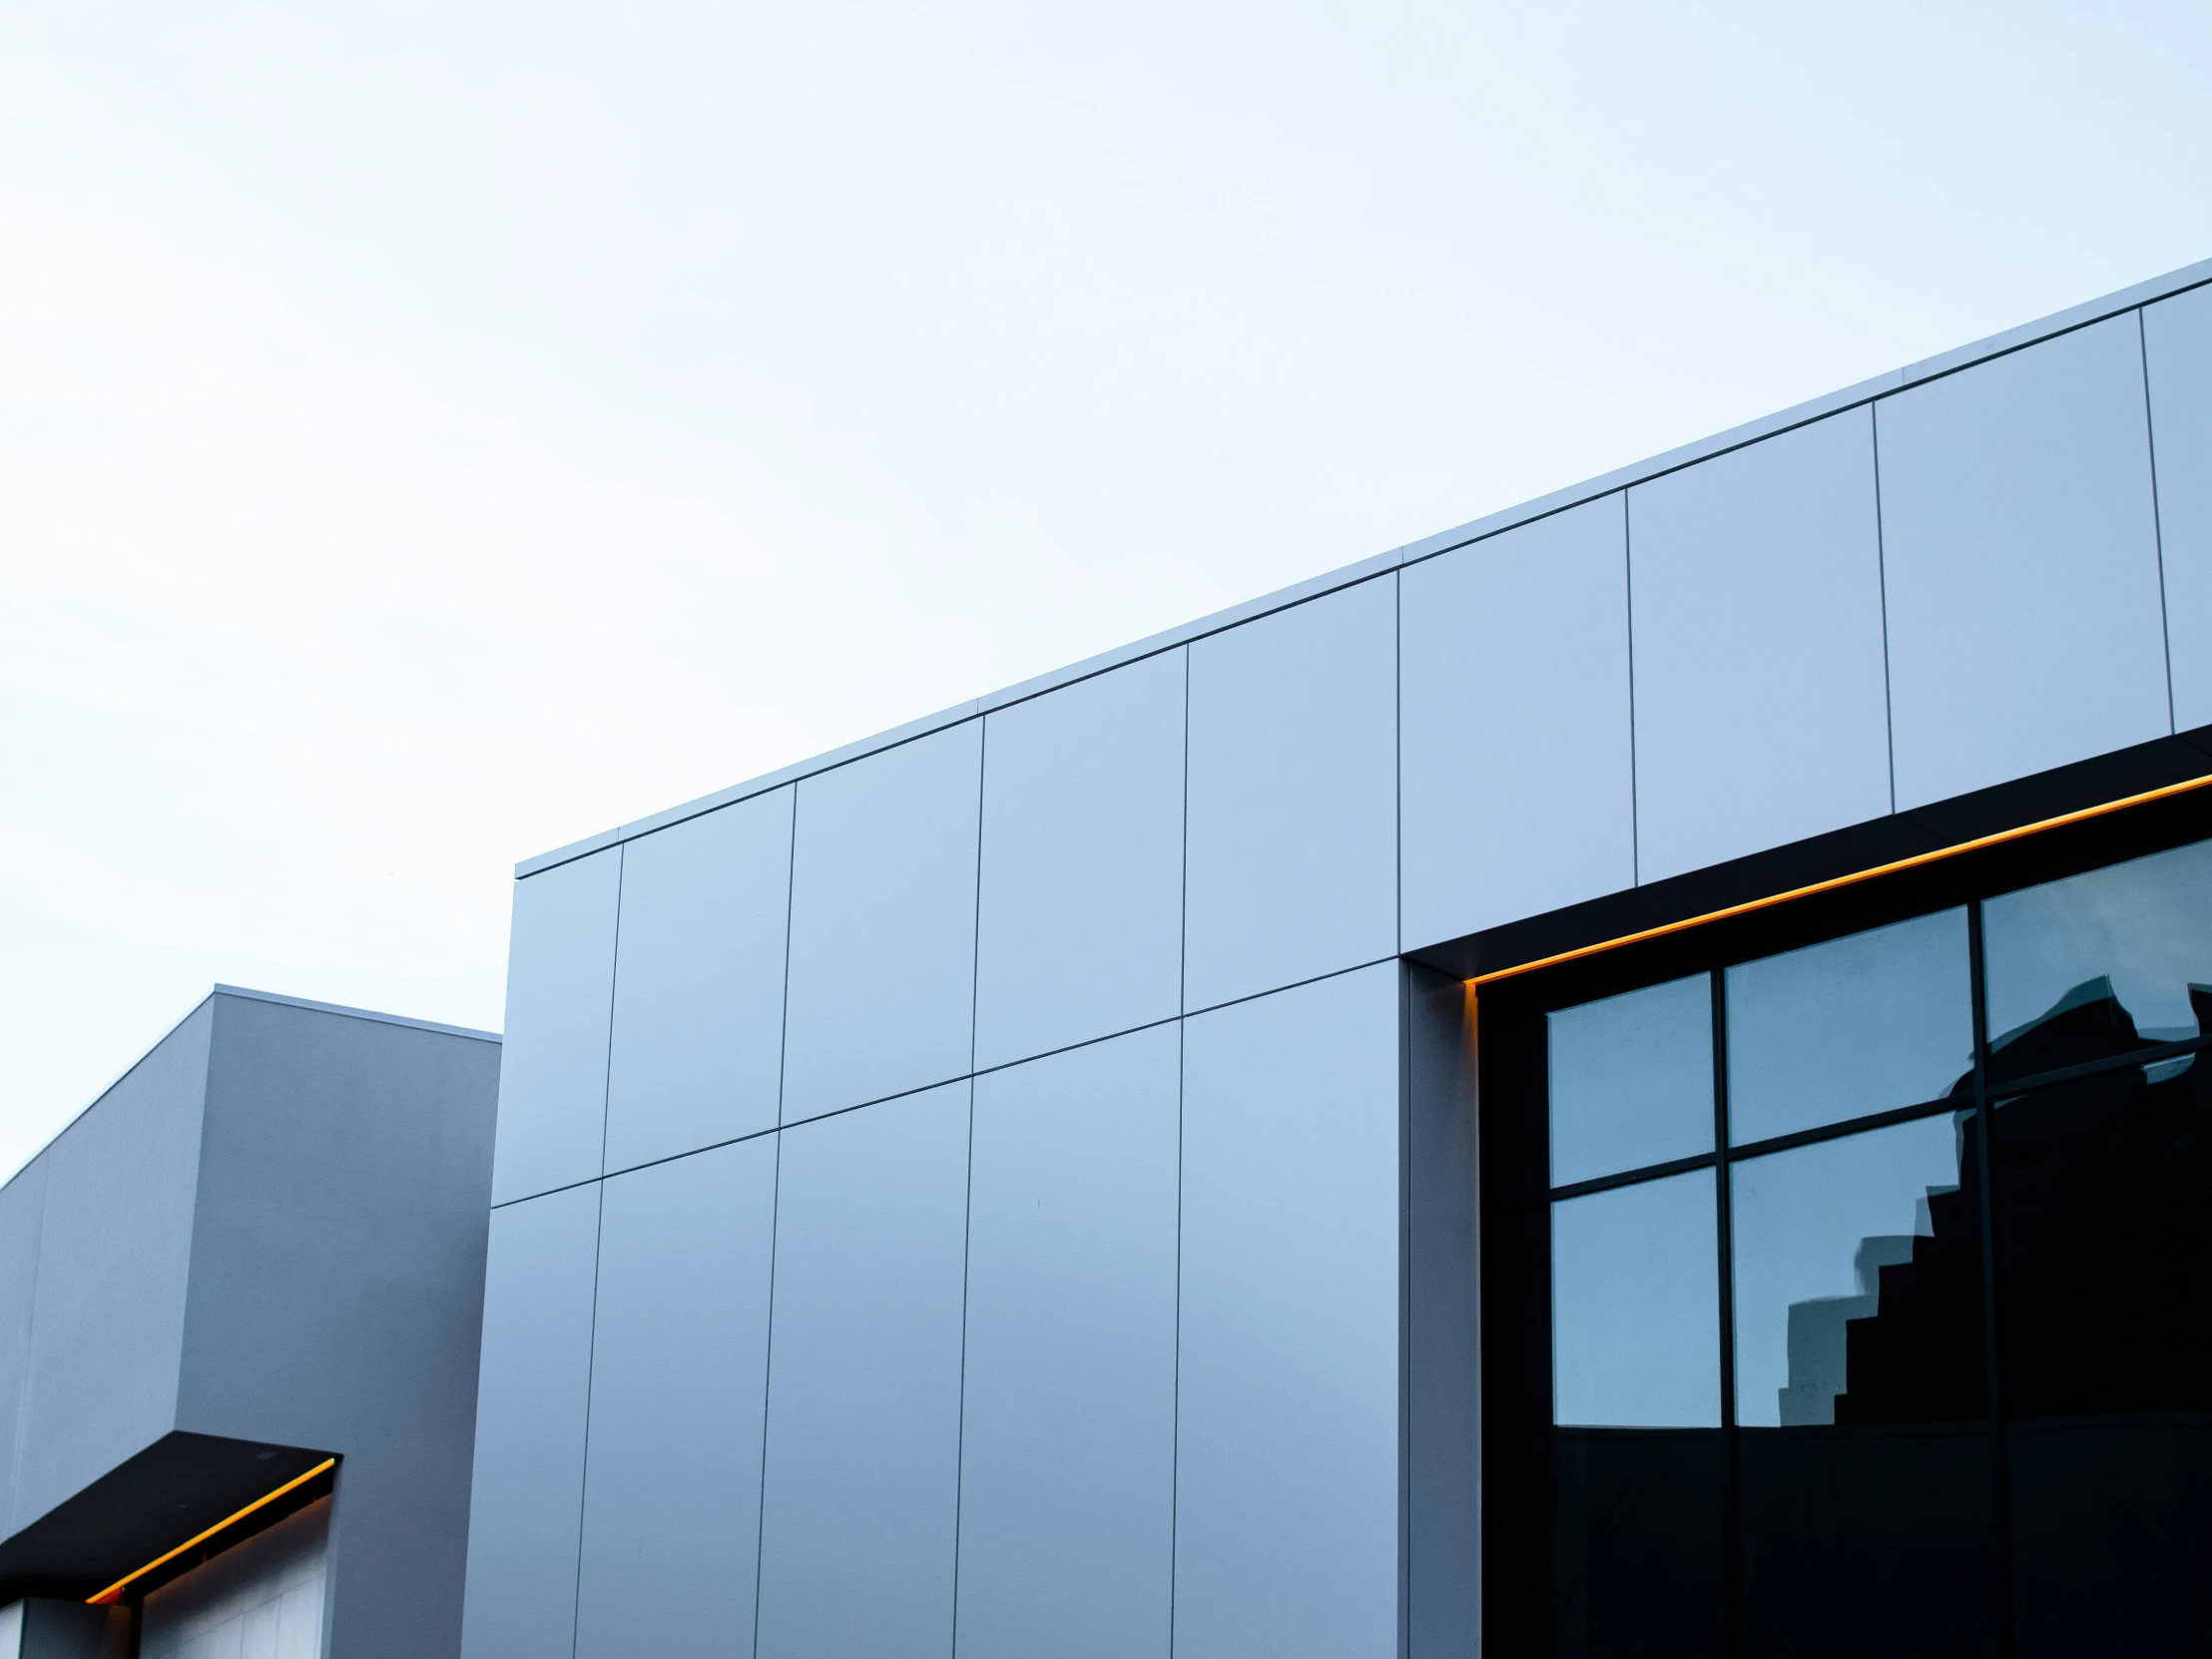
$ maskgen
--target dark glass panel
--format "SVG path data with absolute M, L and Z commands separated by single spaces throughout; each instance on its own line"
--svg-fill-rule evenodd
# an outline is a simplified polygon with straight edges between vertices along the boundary
M 1985 1423 L 1743 1429 L 1738 1448 L 1742 1624 L 1746 1659 L 1862 1659 L 1869 1655 L 1961 1659 L 1996 1653 L 1997 1543 L 1992 1433 Z
M 1983 922 L 1991 1079 L 2014 1079 L 2202 1034 L 2200 1005 L 2212 973 L 2212 842 L 2206 840 L 2003 895 L 1985 902 Z
M 2203 1650 L 2212 1622 L 2212 1422 L 2198 1412 L 2030 1421 L 2008 1428 L 2017 1659 L 2077 1659 L 2084 1654 L 2178 1654 Z
M 1745 1161 L 1732 1167 L 1732 1198 L 1743 1614 L 1746 1652 L 1753 1655 L 1973 1654 L 1993 1651 L 1997 1547 L 1992 1435 L 1986 1423 L 1980 1222 L 1973 1181 L 1960 1179 L 1961 1152 L 1971 1156 L 1971 1114 L 1944 1115 Z
M 1714 1174 L 1708 1169 L 1556 1202 L 1552 1207 L 1554 1422 L 1625 1426 L 1719 1426 L 1720 1420 L 1718 1286 Z
M 1548 1018 L 1550 1182 L 1561 1186 L 1713 1150 L 1712 1010 L 1709 975 L 1700 974 L 1549 1013 Z
M 1555 1429 L 1552 1543 L 1552 1614 L 1555 1652 L 1568 1659 L 1705 1659 L 1722 1652 L 1725 1597 L 1726 1446 L 1721 1430 Z
M 1943 1097 L 1970 1068 L 1973 1055 L 1966 911 L 1959 907 L 1731 967 L 1726 971 L 1730 1140 L 1739 1145 Z
M 1732 1166 L 1737 1420 L 1748 1426 L 1809 1426 L 1849 1419 L 1870 1379 L 1850 1377 L 1847 1358 L 1856 1327 L 1861 1358 L 1880 1349 L 1867 1338 L 1893 1299 L 1936 1278 L 1969 1294 L 1938 1297 L 1933 1308 L 1957 1320 L 1957 1338 L 1931 1351 L 1957 1366 L 1957 1374 L 1924 1396 L 1955 1400 L 1953 1415 L 1981 1416 L 1983 1395 L 1978 1218 L 1959 1192 L 1960 1123 L 1944 1115 L 1748 1160 Z
M 2121 1069 L 2003 1102 L 1992 1147 L 2003 1389 L 2007 1420 L 2019 1653 L 2176 1652 L 2201 1643 L 2212 1616 L 2212 1322 L 2206 1321 L 2206 1285 L 2212 1282 L 2212 1229 L 2205 1224 L 2206 1193 L 2212 1190 L 2212 1064 L 2188 1060 Z
M 1702 1170 L 1552 1204 L 1553 1418 L 1570 1426 L 1553 1434 L 1553 1599 L 1558 1652 L 1579 1655 L 1684 1655 L 1715 1652 L 1723 1605 L 1725 1446 L 1721 1433 L 1715 1173 Z

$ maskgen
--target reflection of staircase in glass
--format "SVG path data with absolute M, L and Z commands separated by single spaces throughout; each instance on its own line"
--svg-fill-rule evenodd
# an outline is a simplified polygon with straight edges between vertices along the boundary
M 1782 1426 L 1829 1424 L 1835 1420 L 1835 1397 L 1847 1388 L 1847 1322 L 1874 1317 L 1879 1309 L 1879 1269 L 1888 1266 L 1902 1266 L 1913 1260 L 1913 1235 L 1872 1237 L 1862 1240 L 1853 1260 L 1859 1295 L 1847 1297 L 1827 1297 L 1791 1304 L 1787 1311 L 1788 1384 L 1778 1390 Z
M 2123 1068 L 2000 1103 L 1991 1161 L 1998 1177 L 1999 1311 L 2006 1363 L 2007 1415 L 2024 1417 L 2205 1408 L 2212 1403 L 2212 1320 L 2176 1313 L 2200 1304 L 2212 1277 L 2212 1081 L 2188 1058 Z M 1952 1422 L 1985 1416 L 1987 1397 L 1982 1325 L 1980 1119 L 1960 1111 L 1960 1188 L 1929 1193 L 1922 1236 L 1868 1238 L 1855 1254 L 1860 1296 L 1797 1303 L 1789 1308 L 1789 1382 L 1780 1392 L 1783 1424 Z M 2000 1081 L 2124 1055 L 2170 1034 L 2139 1032 L 2106 978 L 2079 984 L 2042 1016 L 1992 1043 L 1991 1074 Z M 2199 1030 L 2212 1030 L 2212 987 L 2189 986 Z M 1971 1075 L 1953 1085 L 1951 1099 L 1970 1100 Z
M 1978 1123 L 1969 1115 L 1963 1123 L 1960 1187 L 1927 1192 L 1928 1233 L 1906 1240 L 1903 1260 L 1885 1260 L 1875 1269 L 1873 1307 L 1844 1321 L 1845 1379 L 1833 1400 L 1833 1421 L 1843 1423 L 1954 1420 L 1980 1415 L 1985 1391 L 1980 1313 L 1980 1189 L 1972 1173 Z

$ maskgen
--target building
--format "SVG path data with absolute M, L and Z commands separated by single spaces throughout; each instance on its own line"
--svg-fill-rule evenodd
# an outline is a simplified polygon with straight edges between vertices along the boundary
M 2208 1626 L 2212 1469 L 2204 1294 L 2212 926 L 2212 266 L 2199 266 L 526 862 L 518 869 L 460 1647 L 467 1659 L 1007 1655 L 2056 1654 L 2179 1651 Z M 186 1414 L 151 1401 L 134 1446 L 181 1429 L 346 1453 L 338 1513 L 351 1529 L 355 1458 L 337 1428 Z M 120 1463 L 120 1440 L 15 1500 L 16 1516 Z M 271 1366 L 234 1369 L 238 1397 L 308 1398 Z M 194 1361 L 193 1303 L 172 1276 L 165 1339 Z M 340 1574 L 331 1652 L 440 1652 L 435 1640 L 344 1643 Z
M 371 1658 L 458 1650 L 498 1049 L 491 1035 L 220 986 L 0 1191 L 0 1654 L 12 1659 Z

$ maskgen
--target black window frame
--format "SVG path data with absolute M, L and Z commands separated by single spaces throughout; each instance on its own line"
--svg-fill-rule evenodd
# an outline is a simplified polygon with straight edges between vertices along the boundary
M 1749 1159 L 1967 1109 L 1987 1120 L 1991 1105 L 2089 1077 L 2153 1065 L 2212 1047 L 2212 1033 L 2033 1075 L 1990 1080 L 1982 927 L 1984 900 L 2212 837 L 2212 790 L 2189 790 L 2125 809 L 1936 856 L 1918 864 L 1522 969 L 1510 968 L 1469 981 L 1476 1007 L 1479 1154 L 1483 1632 L 1499 1652 L 1555 1652 L 1552 1624 L 1552 1379 L 1550 1211 L 1557 1201 L 1704 1169 L 1715 1170 L 1722 1437 L 1727 1447 L 1722 1627 L 1729 1653 L 1740 1652 L 1736 1444 L 1730 1167 Z M 1972 1033 L 1972 1090 L 1736 1146 L 1728 1145 L 1726 968 L 1962 905 L 1967 911 Z M 1713 1151 L 1554 1187 L 1549 1182 L 1546 1015 L 1552 1011 L 1700 973 L 1710 976 L 1715 1111 Z M 1999 1518 L 2005 1514 L 2005 1442 L 1991 1206 L 1981 1205 L 1983 1338 Z M 2000 1518 L 1995 1620 L 1999 1653 L 2011 1652 L 2012 1589 L 2007 1524 Z M 1988 1135 L 1975 1136 L 1982 1193 L 1990 1192 Z

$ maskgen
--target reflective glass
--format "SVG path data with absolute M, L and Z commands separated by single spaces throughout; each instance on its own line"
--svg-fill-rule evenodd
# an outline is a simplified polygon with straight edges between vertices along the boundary
M 1970 980 L 1966 911 L 1959 907 L 1732 967 L 1726 973 L 1730 1140 L 1738 1145 L 1942 1097 L 1970 1071 L 1972 1059 Z
M 2204 1318 L 2205 1286 L 2212 1281 L 2212 1231 L 2204 1223 L 2204 1194 L 2212 1188 L 2212 1064 L 2127 1067 L 2000 1102 L 1992 1151 L 1997 1278 L 2020 1655 L 2172 1651 L 2173 1632 L 2206 1629 L 2212 1594 L 2203 1563 L 2212 1553 L 2212 1325 Z
M 1718 1296 L 1715 1198 L 1712 1172 L 1703 1170 L 1557 1202 L 1552 1206 L 1553 1421 L 1560 1424 L 1638 1426 L 1718 1426 L 1720 1418 Z
M 1977 1417 L 1982 1393 L 1978 1217 L 1958 1190 L 1959 1125 L 1945 1115 L 1743 1161 L 1732 1166 L 1736 1411 L 1741 1425 L 1796 1426 L 1855 1420 L 1900 1373 L 1877 1370 L 1896 1345 L 1881 1341 L 1897 1324 L 1911 1320 L 1918 1330 L 1910 1373 L 1918 1378 L 1933 1357 L 1952 1376 L 1959 1410 Z
M 1992 1434 L 1987 1424 L 1979 1187 L 1972 1175 L 1976 1118 L 1952 1113 L 1744 1161 L 1731 1170 L 1742 1610 L 1747 1655 L 1817 1656 L 1985 1654 L 1993 1652 L 1996 1543 Z
M 1713 1150 L 1712 1019 L 1709 976 L 1701 974 L 1549 1013 L 1548 1018 L 1549 1068 L 1550 1183 L 1557 1187 Z
M 2212 996 L 2212 841 L 2203 841 L 1992 898 L 1984 903 L 1984 943 L 1991 1077 L 2016 1078 L 2100 1059 L 2142 1046 L 2194 1037 L 2203 1032 L 2205 999 Z
M 1725 1652 L 1725 1582 L 1726 1436 L 1718 1429 L 1561 1428 L 1553 1431 L 1551 1552 L 1553 1652 L 1560 1659 L 1705 1659 Z M 1492 1642 L 1493 1654 L 1517 1651 Z

